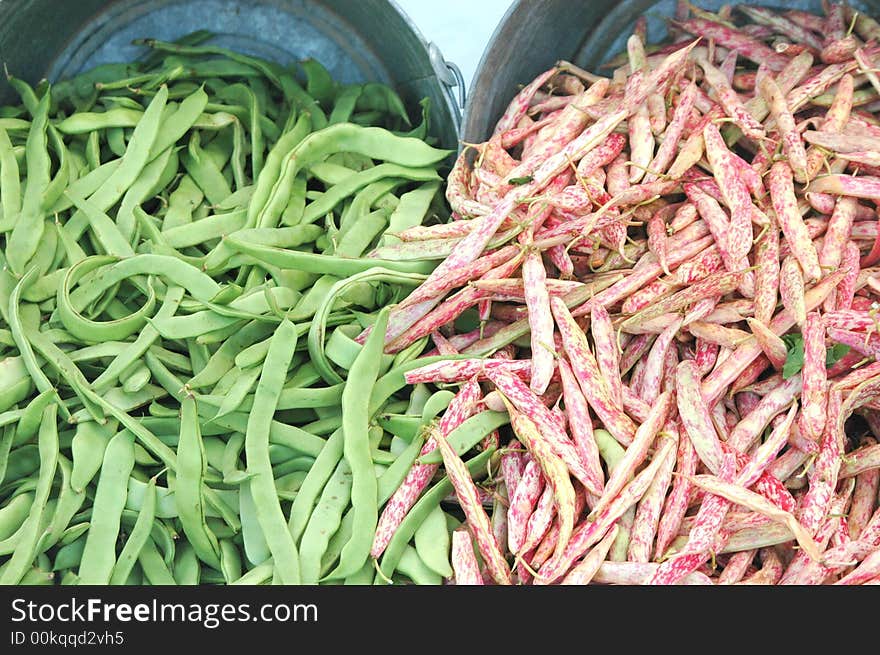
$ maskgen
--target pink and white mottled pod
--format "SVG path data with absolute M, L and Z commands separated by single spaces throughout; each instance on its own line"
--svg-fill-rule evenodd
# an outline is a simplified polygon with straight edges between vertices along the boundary
M 614 524 L 608 532 L 567 575 L 563 579 L 559 584 L 566 585 L 588 585 L 600 568 L 605 560 L 618 534 L 618 526 Z
M 679 438 L 676 465 L 676 474 L 673 480 L 673 485 L 662 512 L 657 530 L 656 544 L 654 554 L 655 559 L 662 558 L 677 535 L 688 508 L 688 499 L 693 488 L 690 478 L 696 471 L 699 463 L 699 459 L 690 440 L 682 433 Z
M 770 169 L 769 180 L 770 193 L 773 206 L 778 221 L 792 253 L 797 259 L 803 269 L 807 281 L 819 280 L 822 276 L 818 255 L 797 206 L 797 200 L 794 190 L 791 167 L 783 160 L 774 164 Z
M 880 488 L 880 469 L 871 469 L 859 474 L 856 478 L 849 515 L 849 537 L 853 540 L 858 539 L 874 514 L 878 496 L 878 488 Z M 868 437 L 862 440 L 862 445 L 873 445 L 877 443 L 875 439 Z M 880 517 L 880 509 L 877 509 L 878 515 Z
M 713 274 L 706 278 L 678 291 L 671 296 L 662 299 L 647 308 L 624 320 L 620 325 L 624 329 L 628 326 L 637 324 L 642 321 L 657 317 L 666 313 L 679 311 L 694 303 L 707 298 L 713 298 L 725 295 L 740 286 L 745 278 L 747 271 L 741 270 L 733 272 L 724 271 Z
M 566 465 L 574 477 L 586 485 L 590 484 L 590 475 L 581 462 L 576 449 L 563 428 L 561 428 L 553 414 L 529 388 L 519 379 L 502 370 L 487 371 L 488 377 L 496 386 L 504 398 L 536 424 L 539 431 L 538 440 L 546 444 Z M 524 443 L 529 450 L 535 455 L 529 444 Z
M 490 520 L 480 501 L 478 491 L 464 463 L 438 429 L 434 435 L 436 443 L 442 454 L 445 468 L 470 528 L 473 533 L 488 573 L 497 584 L 513 584 L 510 568 L 503 555 L 493 533 Z
M 734 328 L 729 328 L 722 325 L 713 323 L 706 321 L 692 320 L 689 324 L 686 317 L 685 322 L 689 332 L 696 337 L 716 344 L 720 346 L 731 350 L 736 348 L 740 344 L 751 338 L 751 336 L 748 332 Z
M 774 368 L 781 370 L 787 358 L 787 348 L 783 340 L 758 319 L 748 318 L 747 322 L 757 342 L 766 356 L 770 361 Z
M 654 548 L 654 542 L 660 520 L 664 502 L 671 482 L 676 462 L 673 457 L 667 457 L 648 489 L 638 504 L 631 532 L 627 555 L 627 561 L 647 562 L 651 560 Z M 674 424 L 668 421 L 664 431 L 678 440 L 679 436 Z
M 737 5 L 737 10 L 759 25 L 766 25 L 773 28 L 775 32 L 789 36 L 794 43 L 803 43 L 814 49 L 819 50 L 823 47 L 822 40 L 807 27 L 791 19 L 768 8 L 748 5 Z M 818 18 L 812 13 L 811 18 Z
M 704 340 L 697 339 L 696 344 L 694 360 L 697 367 L 698 372 L 700 376 L 705 376 L 714 368 L 718 359 L 720 348 L 718 345 Z
M 712 494 L 725 498 L 731 502 L 748 508 L 778 523 L 785 525 L 797 541 L 800 547 L 813 559 L 817 560 L 822 556 L 817 545 L 808 531 L 797 520 L 790 512 L 784 511 L 762 496 L 735 484 L 727 483 L 715 476 L 707 475 L 697 475 L 692 477 L 693 483 L 700 488 Z
M 740 260 L 748 254 L 752 246 L 752 219 L 754 208 L 749 189 L 742 179 L 739 170 L 718 129 L 713 123 L 704 127 L 703 134 L 708 158 L 719 187 L 730 212 L 730 222 L 725 245 L 731 257 L 735 260 Z
M 690 439 L 701 461 L 713 472 L 717 472 L 720 468 L 722 456 L 720 441 L 703 396 L 700 389 L 700 378 L 696 365 L 693 361 L 685 360 L 678 365 L 678 375 L 676 383 L 676 399 L 679 411 L 679 415 L 688 438 Z
M 675 273 L 676 280 L 680 285 L 691 284 L 697 281 L 705 278 L 725 268 L 723 260 L 717 246 L 713 246 L 705 250 L 691 260 L 683 263 Z
M 844 273 L 836 289 L 836 310 L 849 309 L 852 305 L 859 278 L 860 268 L 860 252 L 858 247 L 854 242 L 850 242 L 845 246 L 840 268 Z
M 842 132 L 850 118 L 853 102 L 854 82 L 852 76 L 847 74 L 843 76 L 837 86 L 837 92 L 820 126 L 822 131 L 833 133 L 838 133 Z M 811 180 L 820 172 L 826 155 L 816 147 L 810 147 L 807 152 L 807 165 L 808 175 Z
M 555 504 L 553 488 L 550 486 L 545 486 L 543 491 L 536 504 L 532 513 L 527 522 L 525 539 L 520 547 L 520 551 L 516 554 L 520 555 L 537 547 L 550 528 L 555 515 Z
M 508 409 L 511 419 L 511 426 L 518 437 L 527 447 L 541 468 L 546 482 L 552 488 L 553 497 L 560 528 L 556 553 L 561 552 L 567 545 L 572 535 L 577 508 L 576 494 L 565 463 L 554 452 L 539 430 L 538 424 L 510 404 Z
M 531 360 L 505 360 L 461 359 L 435 362 L 406 372 L 404 376 L 407 384 L 430 383 L 449 383 L 460 382 L 478 376 L 482 379 L 486 379 L 492 371 L 501 371 L 526 379 L 531 375 Z
M 747 137 L 756 141 L 764 138 L 765 134 L 763 126 L 749 112 L 740 98 L 738 93 L 733 89 L 725 74 L 704 58 L 697 57 L 697 62 L 704 71 L 705 80 L 712 88 L 720 104 L 726 113 Z
M 828 415 L 818 456 L 808 476 L 810 485 L 800 505 L 799 520 L 811 535 L 815 535 L 824 519 L 838 480 L 843 450 L 844 436 L 837 426 L 841 410 L 841 393 L 833 390 L 828 394 L 827 407 Z
M 791 112 L 797 112 L 808 102 L 813 98 L 820 95 L 837 82 L 846 74 L 854 72 L 858 67 L 857 61 L 852 60 L 847 62 L 829 65 L 809 77 L 799 86 L 790 90 L 785 96 L 786 103 Z
M 543 483 L 540 465 L 531 457 L 525 466 L 515 491 L 511 497 L 508 509 L 508 547 L 511 553 L 515 554 L 520 552 L 526 536 L 528 520 L 538 499 L 542 493 Z
M 807 311 L 805 296 L 805 282 L 802 270 L 797 260 L 792 256 L 788 256 L 782 262 L 780 269 L 780 296 L 784 307 L 794 318 L 796 323 L 802 328 L 806 320 Z
M 676 23 L 678 27 L 694 35 L 714 40 L 715 44 L 730 50 L 736 50 L 743 57 L 757 64 L 763 63 L 769 66 L 771 70 L 778 71 L 782 70 L 788 62 L 787 58 L 777 53 L 771 48 L 740 30 L 703 18 L 690 18 L 690 19 Z
M 541 395 L 546 391 L 555 370 L 553 343 L 554 324 L 549 302 L 550 296 L 547 290 L 546 279 L 546 271 L 540 253 L 530 249 L 526 252 L 522 270 L 526 304 L 528 308 L 531 339 L 531 354 L 532 366 L 530 387 L 536 394 Z
M 593 433 L 593 428 L 587 401 L 584 397 L 573 371 L 567 360 L 561 358 L 557 361 L 563 389 L 563 395 L 565 410 L 569 420 L 570 431 L 576 448 L 585 468 L 591 476 L 589 485 L 585 485 L 590 492 L 596 495 L 601 495 L 604 484 L 604 475 L 598 450 Z
M 687 120 L 693 108 L 698 87 L 692 81 L 680 94 L 671 120 L 666 127 L 662 141 L 648 167 L 648 171 L 644 179 L 645 183 L 654 181 L 666 171 L 676 154 L 678 144 L 683 134 Z
M 799 427 L 806 438 L 818 443 L 822 437 L 825 426 L 828 393 L 827 388 L 825 329 L 821 316 L 816 312 L 810 312 L 803 327 L 804 357 L 802 372 L 803 381 L 801 417 Z
M 655 341 L 647 357 L 639 395 L 643 401 L 650 405 L 656 401 L 660 394 L 666 354 L 675 339 L 682 324 L 682 320 L 678 319 L 662 331 Z
M 549 584 L 566 574 L 573 562 L 583 555 L 587 550 L 598 542 L 624 513 L 641 499 L 663 463 L 664 458 L 673 456 L 675 445 L 671 439 L 665 439 L 648 466 L 644 467 L 620 493 L 615 499 L 595 520 L 581 523 L 574 532 L 568 545 L 561 554 L 556 554 L 539 568 L 537 581 Z
M 628 180 L 630 184 L 636 184 L 644 177 L 646 170 L 654 155 L 655 138 L 652 131 L 650 115 L 647 104 L 639 107 L 629 118 L 627 123 L 629 135 L 630 157 L 629 173 Z
M 800 393 L 802 388 L 802 377 L 798 374 L 784 381 L 772 391 L 764 395 L 754 410 L 742 419 L 732 431 L 727 443 L 731 448 L 741 452 L 747 452 L 774 418 L 791 405 Z
M 606 383 L 611 400 L 619 407 L 623 407 L 622 394 L 622 384 L 619 365 L 620 360 L 618 346 L 613 325 L 610 316 L 604 306 L 598 305 L 592 309 L 590 326 L 596 350 L 596 358 L 598 367 Z
M 667 585 L 676 584 L 679 579 L 697 570 L 710 555 L 710 551 L 717 540 L 722 542 L 726 541 L 726 536 L 719 534 L 725 517 L 730 508 L 730 502 L 716 495 L 710 495 L 702 501 L 693 526 L 689 532 L 688 539 L 681 551 L 661 563 L 647 583 L 653 585 Z M 732 480 L 735 474 L 735 457 L 729 452 L 723 456 L 720 472 L 720 479 L 727 481 Z
M 520 480 L 529 457 L 527 453 L 523 452 L 523 447 L 516 439 L 511 439 L 506 448 L 502 451 L 500 461 L 501 474 L 506 489 L 508 502 L 512 499 Z M 504 407 L 503 402 L 499 401 L 502 407 Z
M 585 336 L 563 301 L 557 298 L 551 298 L 551 308 L 562 338 L 566 354 L 580 384 L 586 399 L 606 428 L 620 443 L 627 444 L 631 443 L 636 431 L 635 426 L 621 408 L 617 406 L 611 398 L 610 393 L 599 371 L 597 363 L 590 350 Z
M 404 480 L 387 502 L 380 516 L 371 550 L 371 557 L 379 558 L 403 519 L 431 480 L 438 469 L 439 465 L 414 463 Z M 450 403 L 437 428 L 438 432 L 444 435 L 448 434 L 476 412 L 482 393 L 476 379 L 471 379 L 464 384 Z M 424 455 L 436 449 L 436 441 L 429 437 L 419 453 Z
M 466 528 L 458 528 L 452 532 L 451 561 L 454 574 L 454 581 L 457 586 L 472 585 L 484 585 L 483 579 L 473 547 L 472 537 Z
M 654 256 L 649 253 L 645 257 L 643 265 L 634 267 L 632 273 L 600 292 L 572 311 L 572 315 L 576 317 L 589 314 L 593 306 L 600 304 L 608 306 L 615 304 L 657 278 L 662 274 L 662 268 Z M 695 232 L 700 233 L 701 237 L 694 237 L 690 234 L 691 239 L 683 239 L 679 241 L 670 240 L 669 266 L 673 269 L 680 263 L 694 257 L 712 244 L 712 236 L 705 236 L 706 230 L 702 223 L 691 225 Z M 686 229 L 675 236 L 678 237 L 687 233 L 690 228 Z
M 636 469 L 644 462 L 653 443 L 666 421 L 670 411 L 673 407 L 673 395 L 670 391 L 660 395 L 652 407 L 648 418 L 638 429 L 634 439 L 610 474 L 600 498 L 593 508 L 588 518 L 595 518 L 615 499 L 630 479 Z
M 525 87 L 511 100 L 501 118 L 496 124 L 493 135 L 497 135 L 514 128 L 518 123 L 521 117 L 526 115 L 532 100 L 537 92 L 555 75 L 560 71 L 554 67 L 537 76 L 530 84 Z

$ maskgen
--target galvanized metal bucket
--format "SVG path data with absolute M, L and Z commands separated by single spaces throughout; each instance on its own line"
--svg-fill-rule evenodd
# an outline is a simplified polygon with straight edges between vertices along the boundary
M 386 0 L 82 0 L 60 2 L 56 0 L 0 0 L 0 60 L 12 74 L 34 82 L 44 77 L 54 82 L 102 63 L 131 61 L 143 54 L 143 48 L 132 45 L 132 39 L 144 37 L 172 40 L 193 31 L 205 29 L 217 35 L 211 42 L 287 64 L 309 57 L 317 59 L 341 82 L 378 81 L 393 85 L 416 116 L 419 102 L 424 96 L 431 99 L 432 132 L 445 147 L 456 147 L 465 86 L 455 65 L 446 62 L 435 45 L 427 42 L 409 18 L 394 3 Z M 8 85 L 0 81 L 0 104 L 16 98 Z
M 621 52 L 625 52 L 626 40 L 632 32 L 635 20 L 642 15 L 646 15 L 649 42 L 658 42 L 666 39 L 666 19 L 675 15 L 676 0 L 592 0 L 588 2 L 572 2 L 568 0 L 516 0 L 497 27 L 484 53 L 471 84 L 461 130 L 462 139 L 467 142 L 481 142 L 489 137 L 495 124 L 520 86 L 529 82 L 560 59 L 568 60 L 588 70 L 600 73 L 599 66 Z M 750 4 L 795 8 L 821 13 L 821 0 L 796 0 L 785 2 L 763 2 L 759 0 Z M 880 1 L 852 0 L 850 6 L 875 16 L 880 15 Z M 726 0 L 697 0 L 696 5 L 711 10 L 718 10 Z

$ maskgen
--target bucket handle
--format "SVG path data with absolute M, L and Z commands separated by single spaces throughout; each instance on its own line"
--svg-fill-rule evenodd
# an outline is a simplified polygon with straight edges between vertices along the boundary
M 431 41 L 428 45 L 428 51 L 431 64 L 438 79 L 441 83 L 454 111 L 456 123 L 461 124 L 461 113 L 465 106 L 466 100 L 466 90 L 463 76 L 458 66 L 444 58 L 438 46 Z M 457 99 L 455 92 L 457 88 Z

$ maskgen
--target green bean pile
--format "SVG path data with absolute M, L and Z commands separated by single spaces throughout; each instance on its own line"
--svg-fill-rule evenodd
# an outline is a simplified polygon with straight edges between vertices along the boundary
M 184 584 L 373 582 L 376 572 L 369 554 L 379 510 L 407 474 L 424 440 L 417 419 L 428 398 L 406 392 L 403 373 L 424 350 L 426 339 L 393 356 L 381 352 L 385 307 L 403 298 L 431 272 L 436 260 L 387 261 L 362 256 L 406 228 L 448 219 L 439 172 L 450 152 L 429 145 L 427 103 L 415 128 L 395 91 L 378 83 L 340 85 L 314 60 L 290 68 L 206 44 L 207 33 L 196 33 L 174 43 L 144 40 L 150 54 L 135 64 L 103 65 L 70 80 L 35 87 L 10 77 L 22 104 L 0 108 L 0 572 L 1 584 Z M 408 581 L 440 581 L 436 569 L 448 570 L 448 526 L 442 512 L 427 526 L 420 559 L 409 544 L 419 513 L 430 514 L 450 489 L 442 480 L 418 507 L 393 545 L 389 562 Z M 374 420 L 380 415 L 403 418 L 386 430 Z M 354 338 L 365 329 L 379 324 L 363 346 Z M 485 467 L 488 450 L 470 464 L 475 472 Z

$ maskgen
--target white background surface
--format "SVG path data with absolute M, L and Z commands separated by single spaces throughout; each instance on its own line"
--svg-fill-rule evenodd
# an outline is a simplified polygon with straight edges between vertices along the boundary
M 461 70 L 468 88 L 484 50 L 496 27 L 511 4 L 512 0 L 395 0 L 397 4 L 413 21 L 426 39 L 437 44 L 446 59 L 458 65 Z

